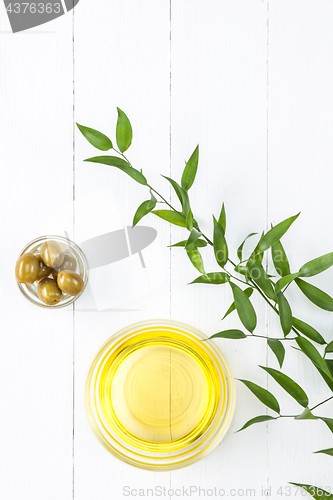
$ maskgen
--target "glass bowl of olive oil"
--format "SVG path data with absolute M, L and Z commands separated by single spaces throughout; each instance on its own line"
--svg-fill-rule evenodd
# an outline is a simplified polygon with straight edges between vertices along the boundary
M 130 325 L 111 337 L 103 346 L 94 359 L 87 377 L 86 390 L 87 411 L 92 428 L 103 445 L 113 454 L 127 463 L 146 469 L 157 470 L 169 470 L 189 465 L 204 456 L 219 444 L 227 432 L 233 416 L 235 401 L 235 387 L 230 369 L 223 355 L 214 342 L 193 327 L 169 320 L 151 320 Z

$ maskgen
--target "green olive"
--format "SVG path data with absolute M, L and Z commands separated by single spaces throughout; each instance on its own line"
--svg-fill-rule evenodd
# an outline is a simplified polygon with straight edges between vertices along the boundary
M 39 272 L 40 266 L 39 268 L 39 263 L 38 259 L 34 254 L 30 253 L 26 253 L 19 258 L 16 264 L 15 272 L 17 281 L 21 283 L 31 284 L 37 279 Z
M 42 260 L 46 266 L 54 268 L 55 267 L 59 267 L 63 263 L 64 259 L 64 255 L 63 251 L 61 247 L 57 242 L 53 241 L 47 241 L 42 244 L 40 251 Z
M 63 262 L 59 268 L 59 271 L 68 270 L 76 272 L 78 264 L 76 259 L 73 254 L 65 253 Z
M 62 297 L 62 293 L 57 284 L 55 280 L 49 278 L 45 278 L 38 283 L 37 290 L 37 294 L 39 298 L 43 302 L 48 305 L 55 305 L 59 303 Z
M 60 289 L 65 293 L 69 295 L 73 296 L 77 295 L 81 293 L 84 287 L 84 283 L 82 277 L 78 274 L 68 270 L 65 270 L 58 273 L 57 282 Z
M 36 256 L 39 262 L 39 273 L 37 279 L 39 281 L 49 276 L 52 272 L 52 268 L 45 265 L 42 259 L 40 254 L 36 254 Z

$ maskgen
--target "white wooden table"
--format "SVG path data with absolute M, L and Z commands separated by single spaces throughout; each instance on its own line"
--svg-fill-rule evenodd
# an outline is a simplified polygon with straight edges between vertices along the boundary
M 132 322 L 153 317 L 178 319 L 211 333 L 221 328 L 220 318 L 231 298 L 227 288 L 185 286 L 196 274 L 180 249 L 170 250 L 165 246 L 181 237 L 181 231 L 151 217 L 145 221 L 159 231 L 154 252 L 163 263 L 155 275 L 160 286 L 106 311 L 77 306 L 75 310 L 45 310 L 32 306 L 19 292 L 13 274 L 14 261 L 24 244 L 38 235 L 68 232 L 78 243 L 87 236 L 87 225 L 99 231 L 130 225 L 135 209 L 147 195 L 133 180 L 110 168 L 82 163 L 94 151 L 74 128 L 74 120 L 114 135 L 117 105 L 126 111 L 132 121 L 135 136 L 129 157 L 167 195 L 169 190 L 159 173 L 180 177 L 184 161 L 200 142 L 200 167 L 192 194 L 194 210 L 202 227 L 211 232 L 211 213 L 218 213 L 223 200 L 227 206 L 229 242 L 234 249 L 247 233 L 260 230 L 302 209 L 302 215 L 284 241 L 294 268 L 317 255 L 332 250 L 333 70 L 333 2 L 329 0 L 158 0 L 82 0 L 72 13 L 32 30 L 12 35 L 3 5 L 0 9 L 0 159 L 1 268 L 0 277 L 0 370 L 1 382 L 0 443 L 0 498 L 4 500 L 122 500 L 131 489 L 132 498 L 142 488 L 158 488 L 162 498 L 174 498 L 179 488 L 202 487 L 190 498 L 198 499 L 215 487 L 221 497 L 262 498 L 267 487 L 273 499 L 289 497 L 288 480 L 332 487 L 332 458 L 311 454 L 314 450 L 331 446 L 329 429 L 319 423 L 286 421 L 254 427 L 240 434 L 234 433 L 247 419 L 266 411 L 249 392 L 239 385 L 236 415 L 229 435 L 211 455 L 194 465 L 174 472 L 156 473 L 136 469 L 115 459 L 97 442 L 87 422 L 84 406 L 84 385 L 88 367 L 101 344 L 119 328 Z M 251 379 L 274 390 L 288 413 L 298 409 L 256 366 L 266 362 L 276 365 L 263 341 L 221 341 L 236 377 Z M 284 370 L 303 384 L 315 404 L 326 396 L 323 383 L 301 354 L 289 350 Z M 298 311 L 332 339 L 332 318 L 305 303 L 296 291 L 290 293 Z M 262 332 L 274 333 L 278 325 L 259 304 Z M 332 271 L 320 282 L 333 294 Z M 231 315 L 225 326 L 238 326 L 237 318 Z M 323 413 L 332 414 L 332 405 Z

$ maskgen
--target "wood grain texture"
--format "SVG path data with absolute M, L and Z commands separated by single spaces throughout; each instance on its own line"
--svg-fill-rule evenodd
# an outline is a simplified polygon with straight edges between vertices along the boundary
M 250 231 L 260 229 L 266 225 L 266 11 L 262 2 L 209 2 L 196 2 L 196 7 L 189 1 L 172 4 L 172 175 L 179 178 L 184 164 L 196 143 L 200 141 L 200 160 L 197 181 L 191 190 L 194 213 L 208 234 L 212 236 L 212 212 L 217 217 L 224 201 L 227 213 L 227 237 L 230 243 L 231 256 L 236 261 L 236 247 Z M 179 488 L 184 482 L 207 488 L 225 489 L 240 488 L 245 490 L 265 483 L 267 463 L 265 426 L 240 434 L 234 434 L 247 419 L 261 411 L 255 399 L 241 387 L 237 386 L 239 396 L 236 409 L 236 416 L 229 435 L 217 450 L 205 459 L 205 465 L 199 462 L 188 470 L 173 472 L 171 484 Z M 240 326 L 236 316 L 231 316 L 221 325 L 220 319 L 232 301 L 229 287 L 184 286 L 198 274 L 187 262 L 187 258 L 180 249 L 174 249 L 172 253 L 172 315 L 195 325 L 210 334 L 225 328 Z M 250 376 L 258 381 L 255 365 L 266 358 L 266 346 L 262 343 L 251 343 L 250 339 L 244 343 L 235 341 L 219 341 L 230 362 L 235 376 L 239 378 Z M 235 469 L 236 461 L 240 470 L 246 469 L 248 461 L 246 450 L 257 448 L 257 453 L 252 459 L 251 475 L 239 474 Z M 211 251 L 207 249 L 208 270 L 212 271 L 218 268 Z M 265 318 L 265 308 L 258 304 L 260 315 Z M 252 359 L 252 364 L 243 361 L 246 355 Z M 259 325 L 265 330 L 265 319 Z M 257 200 L 253 204 L 253 191 Z
M 299 1 L 290 2 L 269 2 L 268 124 L 268 212 L 270 221 L 275 222 L 301 210 L 301 215 L 285 239 L 286 248 L 289 253 L 292 270 L 298 270 L 302 264 L 320 254 L 327 253 L 333 244 L 332 234 L 328 230 L 333 206 L 328 180 L 331 176 L 333 98 L 328 89 L 332 87 L 333 73 L 332 62 L 333 50 L 333 35 L 329 25 L 333 17 L 333 5 L 329 2 L 319 2 L 316 6 L 311 2 L 303 3 Z M 331 464 L 321 455 L 310 456 L 312 452 L 325 447 L 330 438 L 329 431 L 319 425 L 313 425 L 309 422 L 299 422 L 287 421 L 271 428 L 268 443 L 270 483 L 273 490 L 291 480 L 316 484 L 320 481 L 323 486 L 328 486 L 332 481 Z M 328 391 L 317 372 L 301 354 L 288 351 L 285 368 L 286 372 L 303 384 L 309 394 L 312 407 L 328 396 Z M 301 314 L 304 319 L 320 330 L 327 339 L 332 338 L 331 315 L 309 304 L 296 287 L 290 287 L 288 295 L 294 305 L 296 316 Z M 333 294 L 331 273 L 327 272 L 309 281 L 320 284 L 328 293 Z M 298 410 L 291 401 L 285 401 L 283 412 L 287 414 Z M 332 414 L 333 405 L 325 405 L 318 413 L 323 415 Z M 269 387 L 280 393 L 271 382 Z M 281 434 L 287 436 L 282 441 Z M 272 326 L 277 324 L 271 320 Z
M 136 208 L 149 194 L 128 177 L 108 167 L 83 163 L 83 159 L 92 155 L 92 148 L 76 130 L 73 143 L 74 120 L 99 129 L 115 140 L 116 105 L 129 115 L 135 132 L 129 158 L 167 198 L 176 203 L 160 173 L 180 180 L 184 162 L 200 142 L 199 172 L 191 193 L 194 212 L 205 233 L 212 234 L 212 214 L 217 215 L 224 200 L 227 210 L 227 234 L 233 256 L 240 241 L 251 231 L 260 231 L 302 209 L 302 215 L 284 241 L 293 269 L 320 253 L 329 252 L 333 245 L 330 232 L 333 113 L 333 36 L 332 32 L 333 6 L 329 0 L 209 0 L 153 0 L 110 2 L 103 0 L 82 0 L 71 13 L 33 31 L 11 35 L 6 17 L 0 17 L 0 151 L 2 159 L 0 174 L 1 229 L 8 242 L 2 245 L 1 262 L 0 372 L 3 402 L 0 432 L 1 499 L 122 500 L 125 488 L 166 488 L 166 498 L 172 498 L 172 489 L 193 487 L 220 490 L 231 496 L 262 499 L 262 488 L 270 488 L 271 499 L 288 497 L 287 481 L 317 483 L 326 488 L 332 481 L 330 457 L 311 455 L 313 450 L 329 447 L 329 431 L 318 423 L 286 421 L 259 425 L 239 434 L 234 433 L 247 419 L 266 411 L 244 387 L 238 386 L 238 401 L 232 429 L 221 445 L 210 455 L 191 467 L 161 474 L 137 469 L 116 460 L 98 443 L 87 422 L 84 404 L 84 386 L 89 365 L 102 343 L 125 324 L 153 317 L 171 318 L 187 322 L 210 334 L 222 329 L 220 319 L 232 299 L 228 287 L 185 286 L 197 275 L 181 249 L 168 249 L 166 245 L 183 238 L 185 232 L 151 216 L 145 221 L 157 229 L 158 239 L 142 253 L 148 269 L 143 269 L 138 255 L 132 255 L 103 274 L 91 273 L 90 287 L 74 309 L 50 312 L 35 308 L 21 297 L 14 281 L 12 268 L 22 246 L 37 235 L 67 232 L 79 243 L 90 237 L 130 225 Z M 257 368 L 258 363 L 276 366 L 264 343 L 255 339 L 244 341 L 219 341 L 237 378 L 248 378 L 271 389 L 283 403 L 284 413 L 297 411 L 297 406 Z M 304 385 L 314 405 L 327 395 L 323 385 L 304 357 L 290 350 L 286 360 L 286 372 Z M 331 317 L 309 306 L 296 290 L 289 288 L 295 311 L 332 338 Z M 261 333 L 275 333 L 280 326 L 258 299 Z M 319 281 L 333 294 L 330 271 Z M 212 255 L 205 251 L 208 272 L 217 268 Z M 104 277 L 107 298 L 93 288 Z M 224 322 L 226 328 L 240 326 L 233 315 Z M 192 499 L 202 498 L 193 490 Z M 333 411 L 327 404 L 326 415 Z
M 1 167 L 0 174 L 1 193 L 0 197 L 2 242 L 1 263 L 0 377 L 2 395 L 0 437 L 1 442 L 0 463 L 1 470 L 0 497 L 10 500 L 21 498 L 40 500 L 47 498 L 54 500 L 62 499 L 66 500 L 72 498 L 72 428 L 73 412 L 72 361 L 72 343 L 73 319 L 71 310 L 50 311 L 31 305 L 19 291 L 14 279 L 15 260 L 25 245 L 38 236 L 49 234 L 62 234 L 66 228 L 72 234 L 72 167 L 73 139 L 72 95 L 73 81 L 71 68 L 72 52 L 72 23 L 69 17 L 52 24 L 52 32 L 40 28 L 37 32 L 14 35 L 8 32 L 7 22 L 1 23 L 0 43 L 1 61 L 0 97 L 1 107 L 0 134 Z M 62 217 L 60 207 L 67 207 Z

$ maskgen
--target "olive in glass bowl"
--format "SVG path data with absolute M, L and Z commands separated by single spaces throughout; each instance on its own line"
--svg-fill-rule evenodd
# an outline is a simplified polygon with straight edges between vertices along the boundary
M 86 259 L 80 248 L 73 242 L 66 238 L 58 236 L 44 236 L 35 239 L 24 248 L 18 258 L 16 263 L 15 272 L 16 280 L 21 291 L 30 301 L 42 307 L 57 308 L 66 306 L 74 302 L 83 292 L 86 286 L 88 278 L 88 267 Z

